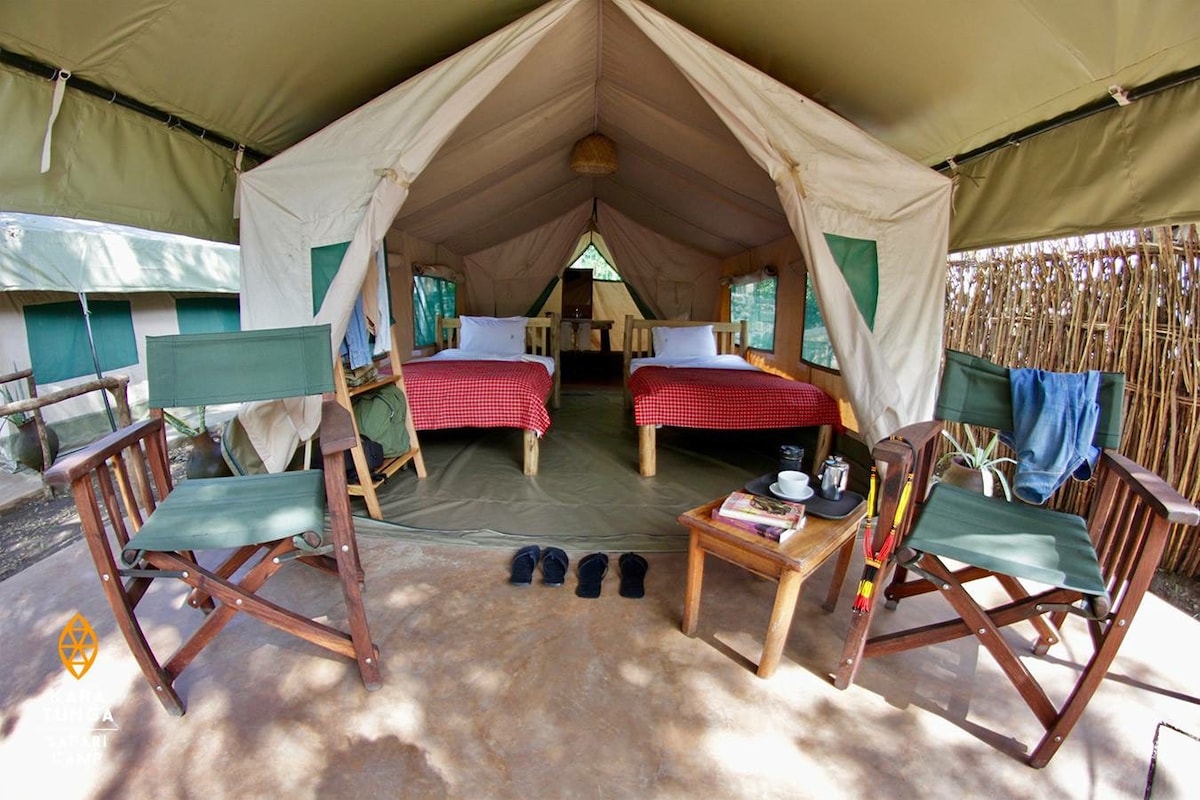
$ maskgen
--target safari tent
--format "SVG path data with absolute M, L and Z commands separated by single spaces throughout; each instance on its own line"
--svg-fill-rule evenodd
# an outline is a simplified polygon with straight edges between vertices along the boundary
M 73 387 L 110 370 L 130 377 L 130 401 L 136 405 L 145 401 L 144 337 L 201 330 L 238 329 L 239 249 L 232 245 L 96 222 L 0 211 L 0 374 L 31 367 L 46 392 Z M 84 443 L 110 429 L 103 393 L 92 392 L 45 407 L 43 414 L 66 446 Z
M 274 327 L 311 321 L 330 322 L 339 342 L 372 254 L 391 227 L 425 241 L 452 242 L 463 258 L 467 312 L 502 316 L 525 313 L 551 278 L 562 270 L 590 219 L 593 195 L 598 197 L 596 224 L 625 278 L 659 318 L 709 319 L 717 315 L 722 261 L 774 244 L 791 257 L 782 266 L 798 270 L 806 263 L 822 304 L 855 413 L 866 434 L 876 439 L 930 411 L 940 351 L 940 313 L 950 205 L 950 181 L 894 152 L 831 113 L 718 50 L 642 3 L 574 1 L 551 3 L 402 84 L 242 177 L 239 191 L 246 327 Z M 826 234 L 874 242 L 878 255 L 875 330 L 869 330 L 825 241 Z M 592 131 L 611 132 L 630 178 L 610 190 L 601 178 L 571 173 L 570 146 Z M 313 298 L 313 250 L 350 243 L 322 303 Z M 525 216 L 521 234 L 494 243 L 487 237 L 497 212 Z M 653 225 L 656 214 L 694 222 L 707 247 L 681 234 Z M 708 183 L 708 193 L 694 191 L 695 182 Z

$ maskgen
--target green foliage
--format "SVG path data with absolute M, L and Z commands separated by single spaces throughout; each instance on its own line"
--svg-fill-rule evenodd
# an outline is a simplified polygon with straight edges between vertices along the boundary
M 4 416 L 0 422 L 7 422 L 18 428 L 26 424 L 34 418 L 31 412 L 14 412 Z M 3 396 L 5 405 L 25 398 L 21 397 L 14 398 L 7 386 L 0 386 L 0 392 Z
M 802 338 L 802 359 L 808 363 L 834 370 L 839 369 L 824 320 L 821 314 L 811 281 L 806 285 L 804 323 Z
M 574 269 L 585 269 L 593 271 L 593 280 L 600 281 L 620 282 L 622 280 L 618 272 L 604 258 L 594 244 L 590 244 L 569 268 Z
M 778 282 L 777 277 L 770 277 L 754 282 L 730 286 L 731 313 L 730 320 L 746 319 L 748 323 L 748 345 L 753 348 L 768 351 L 774 351 L 776 308 L 776 301 Z
M 415 344 L 418 348 L 435 344 L 435 327 L 437 314 L 447 319 L 456 316 L 456 284 L 452 281 L 432 276 L 414 276 L 413 287 L 414 331 Z
M 163 413 L 165 421 L 173 428 L 181 434 L 190 438 L 194 438 L 203 434 L 207 433 L 206 418 L 206 406 L 198 406 L 198 421 L 194 426 L 184 420 L 165 411 Z

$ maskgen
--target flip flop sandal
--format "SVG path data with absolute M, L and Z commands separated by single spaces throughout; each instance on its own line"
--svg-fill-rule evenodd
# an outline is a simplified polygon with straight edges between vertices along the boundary
M 619 558 L 620 578 L 620 585 L 619 592 L 620 596 L 628 598 L 641 598 L 645 596 L 644 579 L 648 569 L 648 563 L 645 558 L 635 553 L 625 553 Z
M 543 552 L 541 560 L 541 567 L 543 575 L 543 583 L 547 586 L 555 587 L 563 585 L 568 570 L 569 560 L 565 552 L 559 548 L 553 547 L 548 547 Z
M 594 553 L 586 556 L 580 561 L 578 569 L 578 584 L 576 590 L 576 596 L 583 598 L 598 598 L 601 593 L 601 587 L 602 581 L 607 572 L 609 560 L 607 555 L 603 553 Z
M 533 572 L 539 562 L 541 555 L 540 547 L 530 544 L 519 549 L 513 559 L 510 578 L 510 584 L 521 586 L 529 586 L 532 582 Z

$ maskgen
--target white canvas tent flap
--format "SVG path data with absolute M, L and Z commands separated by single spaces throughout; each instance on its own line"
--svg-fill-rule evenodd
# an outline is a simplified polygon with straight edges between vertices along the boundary
M 772 176 L 805 259 L 856 416 L 868 441 L 876 441 L 903 425 L 925 417 L 932 411 L 941 347 L 941 314 L 950 205 L 951 182 L 883 146 L 842 119 L 723 52 L 639 2 L 614 0 L 685 74 L 755 160 Z M 903 293 L 881 293 L 875 332 L 868 329 L 825 241 L 824 232 L 880 241 L 880 287 L 905 283 L 911 290 Z
M 258 168 L 241 176 L 243 329 L 257 329 L 309 323 L 330 323 L 332 331 L 331 353 L 335 352 L 343 337 L 372 252 L 379 247 L 387 229 L 407 197 L 410 185 L 465 115 L 509 72 L 564 12 L 564 3 L 546 6 L 383 95 Z M 270 428 L 247 417 L 247 433 L 271 472 L 284 470 L 293 436 L 282 414 Z M 312 313 L 310 248 L 347 241 L 351 244 L 315 318 Z M 319 404 L 309 402 L 297 435 L 305 439 L 317 428 Z
M 315 320 L 332 323 L 335 343 L 340 341 L 369 256 L 412 192 L 423 195 L 418 212 L 396 222 L 417 234 L 440 229 L 436 210 L 458 198 L 476 233 L 486 227 L 485 213 L 526 221 L 527 228 L 491 242 L 464 232 L 457 239 L 477 246 L 463 252 L 471 312 L 491 313 L 501 292 L 525 291 L 526 297 L 505 297 L 506 310 L 522 312 L 546 283 L 540 277 L 549 266 L 503 259 L 539 240 L 564 259 L 587 214 L 578 221 L 580 203 L 600 198 L 599 227 L 624 277 L 662 316 L 709 316 L 717 307 L 721 259 L 793 231 L 807 262 L 863 434 L 874 439 L 930 411 L 940 352 L 940 303 L 949 212 L 950 182 L 890 150 L 844 121 L 716 48 L 637 0 L 557 0 L 375 99 L 241 179 L 244 325 L 248 328 L 311 322 L 310 249 L 349 240 L 350 246 Z M 822 237 L 825 233 L 870 239 L 878 243 L 880 296 L 874 331 L 868 330 Z M 600 125 L 624 143 L 622 170 L 611 180 L 566 175 L 564 184 L 550 182 L 566 171 L 560 148 Z M 461 164 L 435 161 L 442 147 L 472 161 L 481 176 L 474 184 Z M 485 261 L 493 289 L 473 287 L 472 261 L 481 269 Z M 578 100 L 592 60 L 593 109 Z M 511 128 L 530 138 L 529 155 L 518 160 Z M 604 61 L 626 51 L 642 59 L 636 67 Z M 447 183 L 443 194 L 429 190 L 435 177 Z M 578 49 L 591 30 L 594 49 Z M 882 291 L 904 282 L 903 295 Z

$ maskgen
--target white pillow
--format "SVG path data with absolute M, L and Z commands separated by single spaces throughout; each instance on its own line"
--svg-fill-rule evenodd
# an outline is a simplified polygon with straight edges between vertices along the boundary
M 712 325 L 700 325 L 681 327 L 652 327 L 652 335 L 655 356 L 661 358 L 716 357 L 717 351 Z
M 525 333 L 527 321 L 525 317 L 511 317 L 503 318 L 462 316 L 459 343 L 460 350 L 468 352 L 483 353 L 498 355 L 519 355 L 525 353 Z

